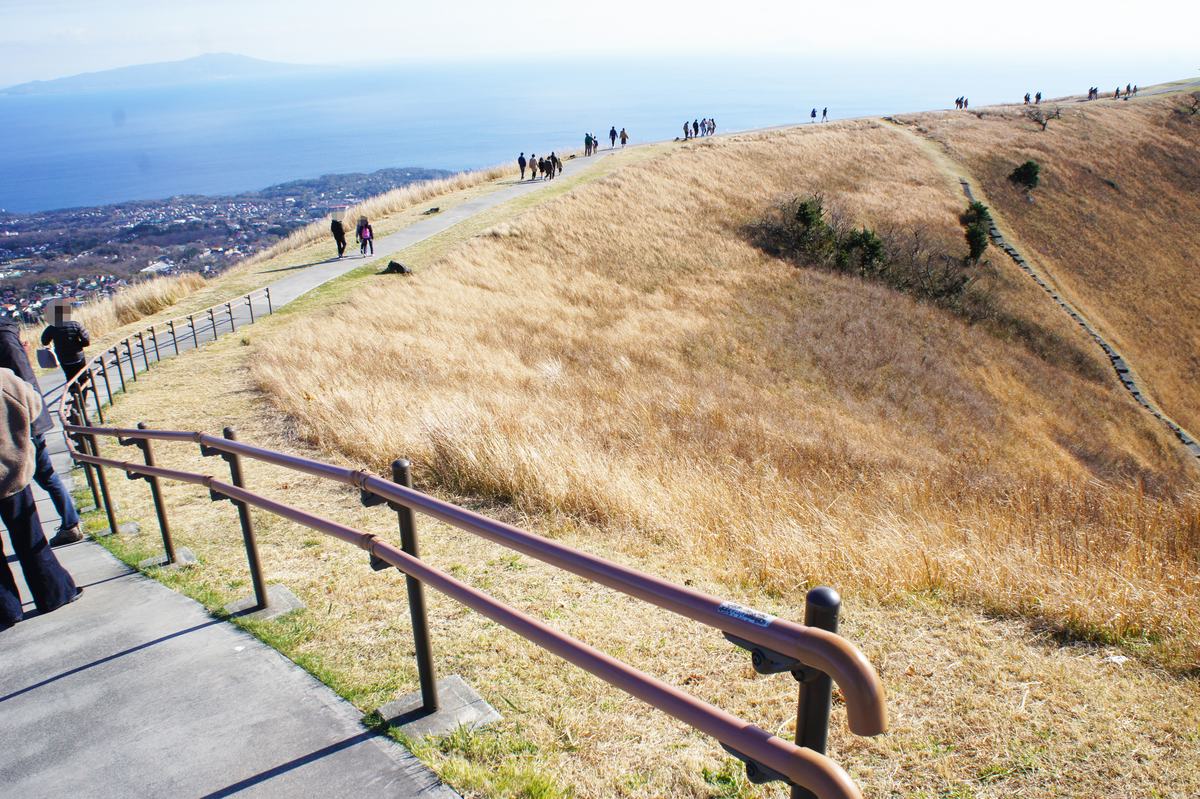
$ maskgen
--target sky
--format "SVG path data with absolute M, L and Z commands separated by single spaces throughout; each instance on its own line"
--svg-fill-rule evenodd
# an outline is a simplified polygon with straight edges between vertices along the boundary
M 0 0 L 0 86 L 149 62 L 177 60 L 209 52 L 231 52 L 276 61 L 299 63 L 356 63 L 394 61 L 532 60 L 584 55 L 666 55 L 684 58 L 745 54 L 910 56 L 931 59 L 973 56 L 1058 60 L 1104 52 L 1148 59 L 1183 70 L 1180 79 L 1200 73 L 1200 50 L 1195 33 L 1200 24 L 1200 2 L 1083 2 L 1051 0 L 955 0 L 846 0 L 812 3 L 793 0 L 613 0 L 582 2 L 567 0 L 356 0 L 350 3 L 307 0 Z

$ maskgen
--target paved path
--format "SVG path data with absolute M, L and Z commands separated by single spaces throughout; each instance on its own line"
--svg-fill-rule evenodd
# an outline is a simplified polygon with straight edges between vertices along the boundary
M 28 602 L 26 620 L 0 635 L 0 712 L 5 738 L 0 757 L 0 794 L 17 797 L 216 796 L 428 797 L 432 799 L 457 796 L 401 746 L 361 727 L 361 713 L 279 653 L 232 625 L 213 620 L 199 604 L 126 567 L 97 544 L 89 541 L 57 549 L 58 556 L 86 592 L 80 601 L 41 617 Z M 159 357 L 169 359 L 268 312 L 266 298 L 236 302 L 225 315 L 198 315 L 193 326 L 177 326 L 174 340 L 160 328 L 157 342 L 132 340 L 132 352 L 109 357 L 108 386 L 118 395 L 121 375 L 128 381 Z M 551 184 L 540 182 L 514 183 L 417 222 L 376 242 L 375 259 L 382 259 L 488 209 Z M 276 309 L 367 261 L 355 256 L 282 269 L 270 292 Z M 58 472 L 66 478 L 72 467 L 60 430 L 47 436 Z M 59 520 L 46 495 L 34 486 L 47 535 L 56 529 Z M 46 400 L 56 403 L 62 388 L 62 380 L 47 380 Z M 564 177 L 598 160 L 581 158 L 566 162 Z M 96 380 L 101 399 L 112 401 L 103 379 Z M 24 599 L 30 599 L 18 572 Z

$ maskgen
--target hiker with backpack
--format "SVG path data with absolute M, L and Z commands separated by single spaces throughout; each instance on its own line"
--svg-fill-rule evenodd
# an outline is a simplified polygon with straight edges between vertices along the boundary
M 369 247 L 371 255 L 374 255 L 373 246 L 373 230 L 367 218 L 364 216 L 360 218 L 356 233 L 356 239 L 360 244 L 360 254 L 365 257 Z
M 68 381 L 85 369 L 84 349 L 91 344 L 89 333 L 82 324 L 71 319 L 72 308 L 69 302 L 64 300 L 53 302 L 46 312 L 47 325 L 40 338 L 43 347 L 53 345 L 54 353 Z M 81 385 L 88 380 L 84 378 Z
M 13 549 L 37 611 L 44 615 L 76 600 L 82 592 L 75 584 L 70 574 L 62 567 L 45 538 L 30 483 L 36 469 L 32 428 L 44 409 L 42 397 L 32 386 L 11 370 L 0 368 L 0 399 L 3 403 L 4 421 L 0 426 L 0 516 L 8 532 Z M 0 632 L 24 619 L 23 601 L 10 568 L 7 553 L 0 549 Z
M 47 409 L 44 407 L 31 423 L 31 442 L 34 447 L 34 465 L 33 480 L 47 492 L 60 519 L 60 526 L 49 542 L 52 547 L 76 542 L 83 539 L 79 524 L 79 517 L 70 494 L 55 471 L 46 444 L 45 435 L 53 430 L 54 425 Z M 41 390 L 20 337 L 20 325 L 15 319 L 0 317 L 0 368 L 9 369 L 32 387 L 40 397 Z

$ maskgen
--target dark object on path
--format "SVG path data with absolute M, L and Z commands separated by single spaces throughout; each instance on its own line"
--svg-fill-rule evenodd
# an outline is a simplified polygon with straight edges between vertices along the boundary
M 423 215 L 432 215 L 440 212 L 440 207 L 435 206 L 430 208 L 423 212 Z
M 412 269 L 395 260 L 389 262 L 386 268 L 380 274 L 412 274 Z
M 339 259 L 343 256 L 347 247 L 345 232 L 342 222 L 337 219 L 333 219 L 330 226 L 331 232 L 335 240 Z
M 80 593 L 69 573 L 60 565 L 44 535 L 30 485 L 35 466 L 32 426 L 43 410 L 43 403 L 39 394 L 12 370 L 0 368 L 0 394 L 4 403 L 5 423 L 0 428 L 0 517 L 7 528 L 14 551 L 39 613 L 48 613 L 74 600 Z M 11 626 L 23 618 L 23 610 L 16 583 L 5 557 L 0 566 L 0 630 Z

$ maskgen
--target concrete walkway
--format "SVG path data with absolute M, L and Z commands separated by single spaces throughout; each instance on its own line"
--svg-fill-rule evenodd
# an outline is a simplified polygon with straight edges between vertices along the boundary
M 18 571 L 26 607 L 26 620 L 0 635 L 0 713 L 6 738 L 0 761 L 0 793 L 30 799 L 41 797 L 189 796 L 456 797 L 402 746 L 362 728 L 360 712 L 279 653 L 232 625 L 213 620 L 199 604 L 128 568 L 90 540 L 55 550 L 85 593 L 79 601 L 44 616 L 36 615 Z M 268 312 L 265 299 L 232 305 L 233 316 L 197 317 L 194 328 L 176 327 L 176 344 L 160 332 L 157 350 L 150 341 L 119 358 L 126 381 L 158 357 L 171 358 Z M 377 240 L 374 259 L 384 258 L 484 211 L 552 183 L 515 182 Z M 280 279 L 269 286 L 275 309 L 366 262 L 356 255 L 282 270 Z M 47 437 L 58 472 L 68 481 L 72 464 L 59 429 Z M 39 512 L 49 537 L 59 522 L 48 497 L 35 486 Z M 598 161 L 595 157 L 565 162 L 564 177 Z M 57 403 L 62 387 L 61 378 L 45 384 L 47 402 Z M 120 381 L 110 361 L 109 386 L 118 394 Z M 103 380 L 96 380 L 101 398 L 109 400 Z

